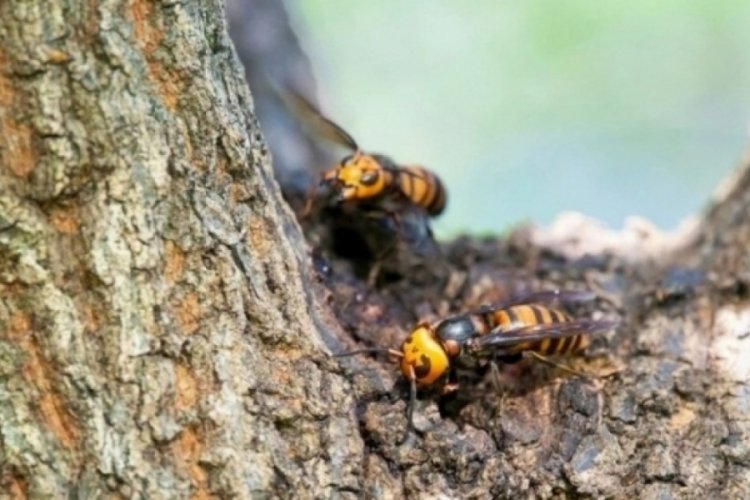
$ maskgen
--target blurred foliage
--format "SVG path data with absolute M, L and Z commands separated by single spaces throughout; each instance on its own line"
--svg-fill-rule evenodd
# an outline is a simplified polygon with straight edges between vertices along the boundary
M 317 74 L 323 109 L 352 132 L 365 149 L 387 153 L 402 162 L 420 162 L 438 172 L 450 189 L 448 211 L 437 224 L 438 234 L 498 231 L 525 219 L 547 224 L 561 210 L 579 210 L 618 227 L 628 215 L 643 215 L 666 229 L 675 227 L 682 218 L 702 208 L 719 180 L 734 166 L 746 145 L 750 102 L 750 1 L 675 0 L 619 2 L 524 0 L 453 2 L 432 0 L 357 2 L 338 0 L 307 0 L 289 3 Z

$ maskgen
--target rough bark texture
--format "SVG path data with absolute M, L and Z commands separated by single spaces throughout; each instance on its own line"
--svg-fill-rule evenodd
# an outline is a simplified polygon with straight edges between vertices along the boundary
M 684 234 L 662 235 L 641 223 L 619 234 L 570 215 L 548 230 L 524 228 L 501 240 L 460 240 L 443 247 L 445 281 L 430 283 L 408 274 L 372 289 L 330 248 L 318 249 L 330 259 L 312 269 L 300 230 L 280 196 L 246 85 L 230 42 L 221 2 L 78 2 L 0 1 L 0 489 L 6 497 L 206 497 L 215 496 L 307 498 L 553 497 L 734 498 L 750 497 L 750 369 L 744 355 L 750 348 L 749 282 L 750 168 L 747 164 L 702 220 Z M 576 369 L 615 374 L 597 379 L 574 377 L 539 364 L 524 364 L 503 370 L 507 388 L 497 394 L 483 380 L 463 387 L 460 402 L 421 397 L 415 416 L 417 433 L 402 444 L 405 401 L 391 390 L 398 379 L 396 369 L 382 360 L 363 356 L 333 362 L 327 353 L 355 343 L 397 345 L 417 319 L 460 311 L 527 288 L 594 288 L 603 299 L 580 313 L 622 318 L 622 327 L 597 345 L 610 359 L 575 360 Z M 320 218 L 305 226 L 313 234 L 327 223 Z
M 306 277 L 305 248 L 301 235 L 276 186 L 247 87 L 227 33 L 222 2 L 154 2 L 10 1 L 0 3 L 0 297 L 0 489 L 16 497 L 96 497 L 111 492 L 125 496 L 166 497 L 278 494 L 304 490 L 327 497 L 334 489 L 358 484 L 357 460 L 363 447 L 351 418 L 352 400 L 344 379 L 335 375 L 320 340 L 316 304 Z

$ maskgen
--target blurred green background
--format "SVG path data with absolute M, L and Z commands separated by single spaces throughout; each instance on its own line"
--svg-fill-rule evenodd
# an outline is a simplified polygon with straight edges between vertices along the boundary
M 577 210 L 595 217 L 618 229 L 627 215 L 643 215 L 665 229 L 674 228 L 684 217 L 703 208 L 719 180 L 737 164 L 747 142 L 750 107 L 750 1 L 668 0 L 603 1 L 505 0 L 444 1 L 432 0 L 354 2 L 341 0 L 303 0 L 288 4 L 315 68 L 323 109 L 352 133 L 366 150 L 387 153 L 400 162 L 419 162 L 438 172 L 449 187 L 449 209 L 436 223 L 437 234 L 499 232 L 522 220 L 548 224 L 560 211 Z

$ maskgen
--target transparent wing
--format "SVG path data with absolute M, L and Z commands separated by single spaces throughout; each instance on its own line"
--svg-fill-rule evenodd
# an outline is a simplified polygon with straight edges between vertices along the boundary
M 421 166 L 415 165 L 401 165 L 398 173 L 399 175 L 413 177 L 411 178 L 425 179 L 425 175 L 419 171 L 406 170 L 412 168 L 418 168 L 426 171 L 427 172 L 432 173 L 425 168 Z
M 596 294 L 590 291 L 562 290 L 557 289 L 553 290 L 543 290 L 515 296 L 500 302 L 483 306 L 472 312 L 482 314 L 519 305 L 528 304 L 575 303 L 588 302 L 592 301 L 596 298 Z
M 591 336 L 605 333 L 615 328 L 620 322 L 605 320 L 578 319 L 570 322 L 523 326 L 507 330 L 501 330 L 502 326 L 498 326 L 487 335 L 470 339 L 466 344 L 468 349 L 475 352 L 490 349 L 505 349 L 526 343 L 541 341 L 546 339 L 561 338 L 579 335 L 587 335 Z
M 300 94 L 291 90 L 285 90 L 278 92 L 286 104 L 298 118 L 314 133 L 323 138 L 347 148 L 352 151 L 359 150 L 358 145 L 351 135 L 340 126 L 326 117 L 308 100 Z

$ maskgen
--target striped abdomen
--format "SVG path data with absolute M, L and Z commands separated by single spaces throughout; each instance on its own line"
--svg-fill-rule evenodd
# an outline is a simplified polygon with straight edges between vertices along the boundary
M 403 167 L 399 168 L 396 181 L 401 192 L 411 200 L 415 204 L 422 207 L 432 216 L 438 216 L 443 210 L 446 203 L 446 192 L 444 187 L 438 177 L 429 171 L 420 167 Z
M 528 350 L 544 355 L 560 355 L 576 353 L 585 349 L 589 344 L 590 340 L 587 335 L 582 334 L 566 336 L 555 336 L 554 325 L 569 322 L 573 319 L 563 312 L 537 304 L 521 305 L 495 311 L 491 315 L 495 326 L 504 325 L 503 330 L 509 330 L 524 326 L 549 325 L 550 329 L 550 338 L 529 342 L 522 342 L 508 349 L 511 354 Z

